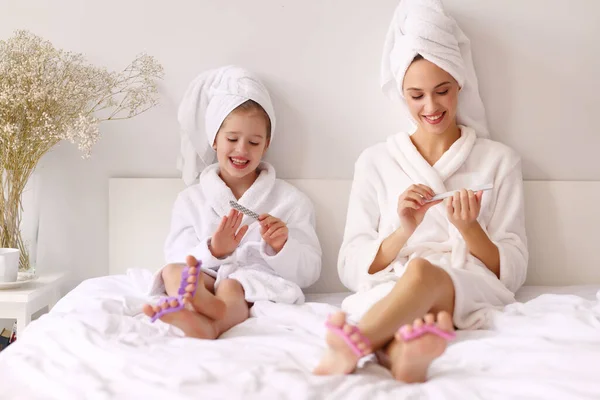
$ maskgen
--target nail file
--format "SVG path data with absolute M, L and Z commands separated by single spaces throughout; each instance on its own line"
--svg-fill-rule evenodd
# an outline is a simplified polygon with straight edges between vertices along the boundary
M 450 191 L 443 193 L 435 195 L 431 200 L 427 200 L 425 201 L 426 203 L 430 202 L 444 199 L 453 196 L 453 194 L 458 191 L 456 190 L 452 191 Z M 474 192 L 483 191 L 487 191 L 493 189 L 493 184 L 483 184 L 485 185 L 481 185 L 475 186 L 469 189 L 470 190 Z
M 253 211 L 252 211 L 241 205 L 233 200 L 230 200 L 229 205 L 230 203 L 231 207 L 239 211 L 248 216 L 257 220 L 259 219 L 259 215 Z

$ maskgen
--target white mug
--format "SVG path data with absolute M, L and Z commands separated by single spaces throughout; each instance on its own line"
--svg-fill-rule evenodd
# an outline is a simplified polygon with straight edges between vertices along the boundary
M 9 248 L 0 248 L 0 282 L 16 282 L 18 277 L 19 259 L 20 253 L 19 249 Z

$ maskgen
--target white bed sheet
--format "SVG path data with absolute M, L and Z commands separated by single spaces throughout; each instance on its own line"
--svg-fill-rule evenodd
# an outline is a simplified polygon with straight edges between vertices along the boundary
M 310 372 L 322 355 L 325 318 L 346 295 L 310 296 L 308 303 L 298 306 L 257 303 L 252 311 L 253 318 L 234 328 L 216 342 L 181 338 L 181 332 L 160 322 L 152 324 L 139 312 L 147 299 L 143 294 L 152 277 L 144 270 L 132 270 L 126 275 L 104 277 L 85 281 L 60 301 L 50 313 L 31 323 L 15 343 L 0 354 L 0 398 L 5 399 L 255 399 L 366 399 L 395 398 L 444 399 L 516 399 L 523 398 L 564 399 L 600 399 L 600 311 L 598 287 L 550 288 L 561 295 L 544 294 L 549 288 L 524 288 L 518 297 L 529 302 L 512 304 L 496 316 L 494 329 L 489 331 L 460 332 L 445 354 L 431 365 L 429 382 L 419 385 L 406 385 L 392 380 L 388 372 L 374 363 L 368 363 L 359 373 L 345 377 L 315 377 Z M 332 305 L 316 301 L 330 301 Z
M 576 295 L 588 300 L 595 300 L 600 289 L 600 285 L 576 285 L 574 286 L 524 286 L 516 295 L 517 301 L 524 302 L 531 300 L 543 294 L 557 294 Z M 348 292 L 338 292 L 340 293 L 318 294 L 307 294 L 305 299 L 309 302 L 318 302 L 327 303 L 339 307 L 344 299 L 352 293 Z

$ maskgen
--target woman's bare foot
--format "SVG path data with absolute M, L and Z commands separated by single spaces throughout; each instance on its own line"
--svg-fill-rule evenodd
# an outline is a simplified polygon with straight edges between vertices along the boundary
M 164 322 L 173 325 L 179 328 L 188 336 L 198 338 L 213 339 L 217 337 L 217 330 L 214 325 L 214 319 L 222 318 L 225 312 L 226 306 L 224 302 L 213 295 L 205 286 L 202 272 L 198 273 L 198 278 L 196 278 L 198 263 L 194 257 L 188 255 L 186 262 L 189 268 L 188 273 L 187 284 L 183 298 L 184 308 L 170 313 L 165 314 L 158 318 Z M 178 298 L 173 298 L 168 302 L 166 302 L 161 305 L 144 305 L 143 310 L 144 314 L 152 318 L 157 313 L 162 310 L 180 306 Z M 195 287 L 197 291 L 192 295 Z
M 447 339 L 441 337 L 432 333 L 426 333 L 416 338 L 406 341 L 403 339 L 402 335 L 399 331 L 395 336 L 394 343 L 390 345 L 389 357 L 391 365 L 391 369 L 392 373 L 397 380 L 407 383 L 425 382 L 427 378 L 427 371 L 432 361 L 443 354 L 447 346 Z M 442 331 L 451 332 L 454 330 L 451 317 L 446 311 L 438 313 L 436 322 L 434 314 L 428 314 L 422 319 L 415 320 L 413 324 L 404 326 L 402 329 L 409 332 L 413 329 L 417 329 L 425 324 L 436 324 Z
M 327 352 L 313 372 L 314 374 L 320 375 L 348 374 L 354 371 L 361 356 L 357 355 L 338 333 L 331 330 L 327 333 L 326 340 L 329 347 Z M 362 351 L 363 355 L 369 354 L 371 350 L 367 343 L 364 343 L 359 333 L 355 333 L 351 334 L 353 327 L 346 323 L 346 315 L 342 312 L 338 312 L 329 317 L 329 323 L 335 327 L 342 329 L 349 337 L 356 347 Z

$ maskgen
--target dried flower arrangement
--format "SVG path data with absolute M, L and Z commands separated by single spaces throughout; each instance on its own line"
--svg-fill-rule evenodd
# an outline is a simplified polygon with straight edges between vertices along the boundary
M 0 247 L 20 248 L 21 252 L 20 271 L 29 269 L 28 253 L 19 229 L 21 218 L 23 190 L 41 158 L 59 142 L 66 140 L 78 146 L 84 157 L 89 157 L 93 146 L 99 138 L 99 126 L 101 122 L 132 118 L 154 107 L 158 102 L 157 80 L 163 77 L 163 68 L 153 57 L 143 54 L 138 56 L 122 72 L 111 72 L 104 68 L 88 64 L 83 55 L 55 48 L 51 43 L 27 31 L 19 30 L 7 41 L 0 41 Z

